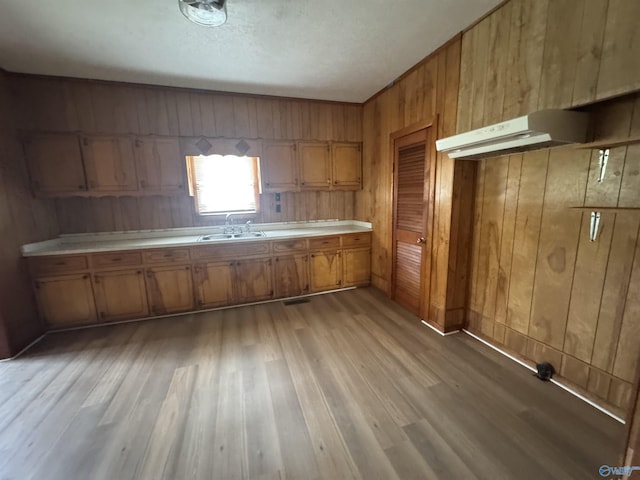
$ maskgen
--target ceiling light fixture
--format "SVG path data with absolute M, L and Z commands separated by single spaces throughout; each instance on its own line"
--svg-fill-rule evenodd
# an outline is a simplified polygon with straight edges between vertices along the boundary
M 226 0 L 178 0 L 180 10 L 185 17 L 196 24 L 204 26 L 219 26 L 225 23 L 227 18 Z

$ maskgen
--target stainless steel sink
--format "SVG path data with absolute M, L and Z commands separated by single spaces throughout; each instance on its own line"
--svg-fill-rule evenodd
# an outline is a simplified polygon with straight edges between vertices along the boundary
M 231 233 L 220 233 L 204 235 L 198 238 L 198 242 L 203 242 L 221 240 L 241 239 L 266 237 L 266 233 L 261 231 L 259 232 L 253 232 Z

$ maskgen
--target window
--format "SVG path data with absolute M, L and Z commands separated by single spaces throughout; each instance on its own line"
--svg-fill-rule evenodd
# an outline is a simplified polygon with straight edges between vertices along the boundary
M 194 198 L 197 213 L 201 215 L 211 215 L 233 213 L 257 213 L 259 209 L 259 195 L 260 191 L 259 170 L 259 159 L 255 157 L 240 157 L 232 155 L 209 155 L 207 156 L 193 156 L 187 157 L 187 165 L 190 193 Z

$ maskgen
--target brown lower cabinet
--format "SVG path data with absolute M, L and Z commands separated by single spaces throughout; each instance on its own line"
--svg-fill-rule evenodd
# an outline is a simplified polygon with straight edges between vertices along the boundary
M 191 265 L 182 266 L 169 266 L 149 268 L 146 269 L 146 281 L 148 298 L 152 315 L 159 315 L 189 311 L 194 309 L 194 302 L 192 278 Z
M 303 295 L 309 292 L 309 277 L 308 268 L 309 258 L 308 254 L 298 254 L 296 255 L 279 256 L 274 258 L 274 268 L 275 294 L 277 298 L 291 297 Z
M 47 326 L 55 328 L 97 323 L 97 318 L 94 297 L 90 276 L 86 274 L 76 274 L 74 275 L 67 275 L 38 278 L 35 283 L 35 293 L 41 317 Z
M 192 311 L 302 295 L 337 289 L 342 287 L 368 285 L 370 277 L 370 233 L 362 233 L 296 239 L 200 245 L 189 247 L 35 257 L 29 258 L 29 267 L 34 279 L 35 292 L 42 319 L 51 328 L 61 328 Z
M 273 298 L 274 294 L 272 272 L 272 258 L 256 258 L 237 261 L 235 262 L 234 281 L 238 303 L 247 303 L 265 300 Z
M 315 251 L 310 254 L 310 292 L 317 292 L 341 288 L 342 280 L 342 259 L 340 250 L 326 250 L 324 251 Z
M 101 321 L 115 321 L 136 318 L 141 318 L 149 315 L 145 281 L 142 269 L 104 272 L 93 275 L 93 285 L 98 316 Z
M 203 264 L 195 264 L 193 271 L 193 275 L 197 307 L 202 308 L 213 308 L 228 305 L 236 304 L 237 300 L 233 290 L 234 266 L 234 262 L 230 261 L 220 261 Z

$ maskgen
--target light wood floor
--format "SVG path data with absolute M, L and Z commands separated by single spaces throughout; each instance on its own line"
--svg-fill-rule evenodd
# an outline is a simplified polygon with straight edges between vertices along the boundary
M 180 317 L 50 335 L 20 359 L 0 364 L 0 479 L 231 479 L 240 478 L 343 479 L 421 479 L 574 479 L 597 478 L 600 464 L 617 465 L 625 428 L 557 387 L 536 380 L 529 372 L 464 334 L 442 338 L 372 288 L 313 297 L 309 303 L 285 306 L 281 302 Z

